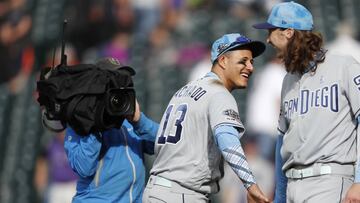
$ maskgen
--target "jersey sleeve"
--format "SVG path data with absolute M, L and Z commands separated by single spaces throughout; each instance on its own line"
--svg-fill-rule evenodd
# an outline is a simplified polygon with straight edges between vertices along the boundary
M 278 135 L 276 142 L 275 155 L 275 193 L 274 202 L 279 203 L 285 203 L 286 201 L 287 180 L 287 178 L 282 170 L 282 167 L 284 163 L 281 156 L 280 151 L 281 147 L 283 143 L 283 135 Z
M 243 133 L 244 129 L 244 127 L 240 119 L 236 102 L 233 96 L 228 92 L 221 92 L 214 94 L 209 102 L 209 110 L 208 108 L 209 117 L 211 128 L 214 131 L 215 128 L 220 125 L 227 125 L 234 126 L 238 131 Z
M 346 74 L 344 74 L 345 78 L 344 77 L 346 95 L 347 95 L 350 105 L 355 116 L 355 118 L 359 116 L 360 114 L 360 64 L 356 60 L 352 58 L 352 60 L 348 67 L 346 69 Z
M 360 116 L 358 116 L 357 119 L 357 136 L 358 134 L 357 139 L 357 148 L 358 152 L 357 157 L 357 161 L 355 175 L 354 179 L 354 183 L 360 183 L 360 152 L 359 154 L 360 148 Z
M 247 160 L 244 152 L 241 145 L 240 140 L 238 136 L 239 132 L 235 128 L 231 126 L 221 125 L 215 129 L 215 138 L 217 145 L 221 151 L 224 158 L 236 174 L 242 181 L 245 187 L 248 188 L 252 185 L 256 183 L 255 178 L 251 171 Z
M 285 86 L 284 84 L 286 81 L 286 75 L 283 81 L 281 93 L 280 111 L 279 115 L 278 124 L 278 130 L 280 134 L 285 134 L 285 133 L 288 129 L 288 123 L 285 117 L 284 112 L 285 112 L 284 109 L 283 101 L 284 95 L 284 90 Z

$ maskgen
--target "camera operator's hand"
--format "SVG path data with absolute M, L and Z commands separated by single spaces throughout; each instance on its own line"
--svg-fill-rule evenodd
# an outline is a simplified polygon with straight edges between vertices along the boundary
M 140 108 L 138 103 L 136 99 L 135 104 L 136 102 L 135 106 L 135 110 L 134 115 L 126 117 L 127 120 L 131 122 L 138 122 L 140 118 Z

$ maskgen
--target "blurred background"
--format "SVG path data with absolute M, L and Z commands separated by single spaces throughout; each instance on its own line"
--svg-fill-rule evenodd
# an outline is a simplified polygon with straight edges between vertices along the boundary
M 63 133 L 55 134 L 44 129 L 42 125 L 39 106 L 36 101 L 36 84 L 41 68 L 59 64 L 59 49 L 62 32 L 62 21 L 68 19 L 66 34 L 66 52 L 69 65 L 79 63 L 91 63 L 100 57 L 111 56 L 136 69 L 137 73 L 134 79 L 137 95 L 142 111 L 158 123 L 167 104 L 174 92 L 188 81 L 201 77 L 210 70 L 210 49 L 211 43 L 225 33 L 239 32 L 253 39 L 266 40 L 267 31 L 252 29 L 251 24 L 264 21 L 272 6 L 281 0 L 75 0 L 0 0 L 0 203 L 14 203 L 69 202 L 75 191 L 76 176 L 69 168 L 63 148 Z M 238 90 L 233 93 L 238 103 L 241 118 L 247 129 L 247 134 L 241 139 L 248 159 L 261 188 L 271 197 L 274 189 L 273 154 L 282 79 L 285 73 L 283 68 L 274 55 L 274 50 L 268 46 L 266 53 L 255 60 L 255 71 L 250 81 L 250 87 L 246 90 Z M 360 25 L 360 0 L 303 0 L 298 2 L 306 6 L 314 16 L 315 30 L 322 33 L 329 51 L 334 52 L 350 53 L 360 61 L 359 29 Z M 234 203 L 245 202 L 244 188 L 231 170 L 226 165 L 224 178 L 221 182 L 221 192 L 213 197 L 214 202 Z M 152 157 L 147 157 L 147 167 L 151 167 Z

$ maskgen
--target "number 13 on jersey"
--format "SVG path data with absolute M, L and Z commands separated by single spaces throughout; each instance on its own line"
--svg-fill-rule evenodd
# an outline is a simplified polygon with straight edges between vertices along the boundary
M 187 104 L 185 102 L 184 104 L 180 104 L 177 108 L 173 108 L 176 106 L 172 104 L 170 104 L 167 108 L 165 114 L 165 118 L 161 131 L 161 133 L 158 139 L 158 144 L 162 144 L 169 143 L 175 144 L 180 140 L 182 132 L 183 127 L 182 124 L 186 117 L 187 108 Z M 174 121 L 175 119 L 175 122 L 169 123 L 169 121 Z M 166 135 L 165 132 L 169 132 Z

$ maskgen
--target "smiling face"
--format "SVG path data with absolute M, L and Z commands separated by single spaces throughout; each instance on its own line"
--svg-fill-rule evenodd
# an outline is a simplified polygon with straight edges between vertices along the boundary
M 230 51 L 224 54 L 218 58 L 218 64 L 222 67 L 223 71 L 223 76 L 222 80 L 226 88 L 230 91 L 234 89 L 239 89 L 246 88 L 248 84 L 248 80 L 252 73 L 254 68 L 253 66 L 253 62 L 252 51 L 245 49 L 237 50 Z

